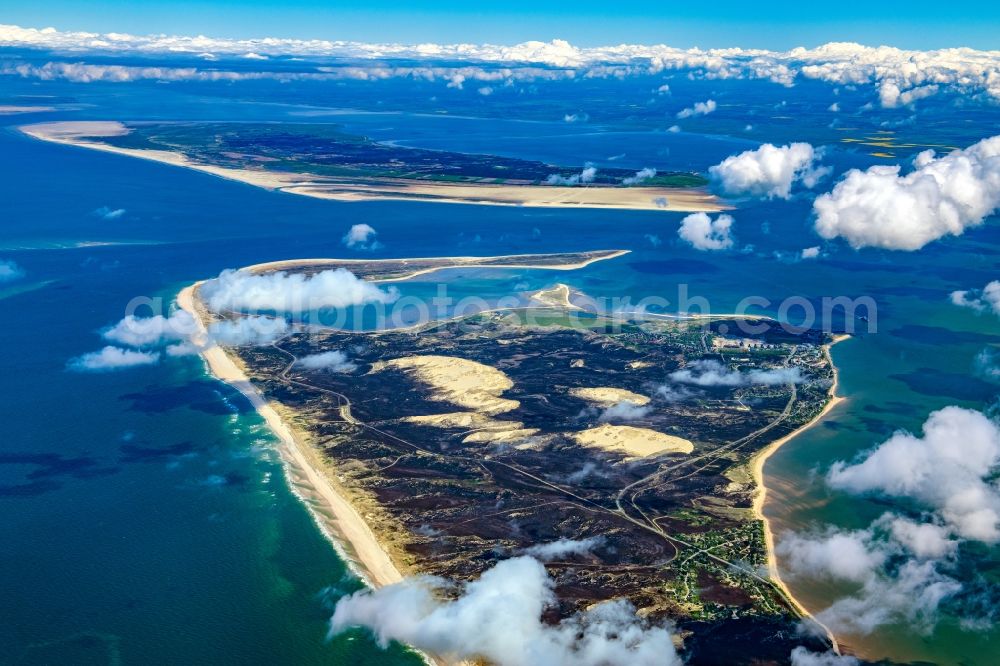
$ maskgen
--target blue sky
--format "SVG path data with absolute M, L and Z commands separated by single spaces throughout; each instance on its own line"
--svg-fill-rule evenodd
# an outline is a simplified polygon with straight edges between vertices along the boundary
M 906 48 L 925 49 L 960 45 L 991 50 L 1000 47 L 1000 3 L 977 1 L 874 0 L 866 3 L 830 2 L 750 2 L 734 0 L 686 1 L 543 0 L 403 2 L 388 0 L 345 2 L 334 0 L 9 0 L 0 0 L 0 22 L 30 27 L 53 26 L 63 30 L 113 31 L 139 33 L 203 34 L 222 37 L 252 37 L 267 36 L 409 42 L 475 42 L 514 43 L 531 39 L 563 38 L 582 46 L 622 43 L 663 43 L 684 47 L 713 47 L 736 46 L 782 49 L 800 45 L 813 46 L 829 41 L 856 41 L 871 45 L 887 44 Z

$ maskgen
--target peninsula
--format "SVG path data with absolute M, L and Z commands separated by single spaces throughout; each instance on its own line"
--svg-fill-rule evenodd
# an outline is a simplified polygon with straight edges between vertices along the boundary
M 829 404 L 835 374 L 827 352 L 828 336 L 817 330 L 788 331 L 764 318 L 748 318 L 754 336 L 733 336 L 734 318 L 634 320 L 572 306 L 564 297 L 571 288 L 561 284 L 550 291 L 528 295 L 527 305 L 432 321 L 403 329 L 352 331 L 292 324 L 289 334 L 265 346 L 209 347 L 203 352 L 213 373 L 242 390 L 278 435 L 295 484 L 358 569 L 374 585 L 388 584 L 410 574 L 431 574 L 459 580 L 476 577 L 500 559 L 516 555 L 537 544 L 568 539 L 593 545 L 546 562 L 556 583 L 557 613 L 566 616 L 597 601 L 626 596 L 645 614 L 674 622 L 693 663 L 753 663 L 745 659 L 784 659 L 793 645 L 827 648 L 827 641 L 795 633 L 804 613 L 769 572 L 767 529 L 758 512 L 761 456 L 819 416 Z M 366 261 L 302 260 L 259 265 L 243 269 L 258 275 L 279 271 L 307 276 L 344 266 L 369 281 L 397 281 L 439 268 L 488 265 L 566 269 L 621 255 L 622 251 L 559 255 Z M 205 326 L 252 312 L 213 312 L 199 296 L 203 283 L 184 290 L 178 302 Z M 337 351 L 345 362 L 332 369 L 307 361 Z M 712 382 L 709 370 L 727 379 Z

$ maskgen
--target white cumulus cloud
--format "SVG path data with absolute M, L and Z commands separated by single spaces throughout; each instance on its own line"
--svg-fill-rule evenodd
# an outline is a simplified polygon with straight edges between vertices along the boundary
M 950 294 L 950 301 L 957 306 L 970 308 L 978 312 L 990 312 L 1000 316 L 1000 280 L 990 281 L 982 290 L 967 290 L 955 291 Z
M 280 38 L 239 39 L 161 34 L 141 35 L 65 31 L 0 25 L 0 46 L 47 49 L 80 54 L 188 54 L 214 63 L 224 56 L 246 59 L 245 55 L 344 58 L 348 63 L 341 67 L 306 68 L 302 71 L 223 71 L 215 69 L 135 67 L 102 64 L 89 66 L 84 63 L 48 63 L 41 67 L 18 61 L 0 66 L 0 73 L 39 78 L 63 78 L 76 81 L 175 80 L 238 80 L 262 78 L 281 80 L 336 78 L 375 81 L 393 77 L 448 81 L 455 88 L 471 78 L 479 81 L 540 80 L 655 75 L 672 71 L 687 71 L 692 78 L 765 80 L 788 87 L 800 79 L 814 79 L 834 85 L 871 86 L 884 107 L 914 104 L 917 100 L 944 93 L 1000 100 L 1000 53 L 963 48 L 918 51 L 841 42 L 829 43 L 813 49 L 797 48 L 784 52 L 745 48 L 682 49 L 665 45 L 622 44 L 582 48 L 562 40 L 530 41 L 513 45 L 477 44 L 402 44 Z M 409 67 L 384 66 L 384 62 L 394 60 L 447 63 L 471 63 L 460 67 L 427 66 Z
M 69 369 L 82 372 L 102 372 L 141 366 L 153 365 L 159 362 L 160 358 L 159 352 L 129 350 L 109 345 L 98 351 L 86 353 L 71 360 L 68 365 Z
M 892 497 L 912 499 L 934 510 L 948 527 L 962 537 L 993 544 L 1000 541 L 1000 489 L 994 477 L 1000 464 L 1000 426 L 980 412 L 951 406 L 932 413 L 924 424 L 922 437 L 901 430 L 853 463 L 839 462 L 832 466 L 826 479 L 831 487 L 854 493 L 874 493 Z
M 179 309 L 167 317 L 160 315 L 149 317 L 138 317 L 134 315 L 128 315 L 114 325 L 102 331 L 102 336 L 108 341 L 135 347 L 144 347 L 155 346 L 169 342 L 177 342 L 185 340 L 197 331 L 197 325 L 193 317 L 185 311 Z
M 265 274 L 257 274 L 241 270 L 225 270 L 216 278 L 202 285 L 200 295 L 214 312 L 223 312 L 228 310 L 249 311 L 271 311 L 293 313 L 307 312 L 322 308 L 339 308 L 370 303 L 392 303 L 398 296 L 394 289 L 384 290 L 360 278 L 343 268 L 333 270 L 325 270 L 310 276 L 299 273 L 276 272 Z
M 790 198 L 793 185 L 799 183 L 808 188 L 814 187 L 820 180 L 831 172 L 830 167 L 820 167 L 816 163 L 822 156 L 822 151 L 807 143 L 794 143 L 778 147 L 771 144 L 764 144 L 759 148 L 728 157 L 719 164 L 709 168 L 709 173 L 717 188 L 727 195 L 739 196 L 746 195 L 763 198 Z
M 629 422 L 643 419 L 652 411 L 652 407 L 648 405 L 640 405 L 627 400 L 623 400 L 606 408 L 599 414 L 598 419 L 601 422 Z
M 364 250 L 371 250 L 378 249 L 381 245 L 377 240 L 377 231 L 371 226 L 364 223 L 354 224 L 342 238 L 342 243 L 347 247 L 351 249 Z
M 351 372 L 357 368 L 357 365 L 349 360 L 347 354 L 339 350 L 335 350 L 309 355 L 298 359 L 297 364 L 307 369 L 314 370 L 325 370 L 338 373 L 344 373 Z
M 604 602 L 554 625 L 541 621 L 544 610 L 555 602 L 553 583 L 540 561 L 526 556 L 503 560 L 476 580 L 464 584 L 460 597 L 451 601 L 441 600 L 440 593 L 446 583 L 438 578 L 415 578 L 377 590 L 359 592 L 338 601 L 331 622 L 331 632 L 335 634 L 353 626 L 369 627 L 383 646 L 393 639 L 450 659 L 482 659 L 500 666 L 604 666 L 611 664 L 629 664 L 633 666 L 681 666 L 668 629 L 653 625 L 637 617 L 633 606 L 624 600 Z
M 576 555 L 583 555 L 588 554 L 604 543 L 604 538 L 599 536 L 582 539 L 560 539 L 556 541 L 536 545 L 525 549 L 524 553 L 543 561 L 549 561 Z
M 655 177 L 657 173 L 657 169 L 648 167 L 640 170 L 633 176 L 624 178 L 621 184 L 628 186 L 639 184 Z
M 957 546 L 957 542 L 947 537 L 947 531 L 935 524 L 922 524 L 887 513 L 866 529 L 849 531 L 832 528 L 817 534 L 786 534 L 781 536 L 776 550 L 791 578 L 847 582 L 855 586 L 855 591 L 837 600 L 816 614 L 816 619 L 834 631 L 867 635 L 882 625 L 902 622 L 920 631 L 929 631 L 940 620 L 940 604 L 962 590 L 962 585 L 940 570 Z
M 960 235 L 968 228 L 977 226 L 1000 206 L 1000 135 L 980 141 L 968 148 L 937 157 L 932 150 L 920 153 L 914 161 L 915 169 L 902 176 L 900 166 L 874 166 L 864 171 L 853 169 L 828 193 L 821 196 L 814 202 L 815 230 L 826 239 L 842 237 L 854 248 L 872 247 L 913 251 L 947 235 Z
M 549 185 L 575 186 L 581 184 L 587 184 L 593 182 L 596 176 L 597 172 L 596 168 L 588 164 L 582 170 L 579 174 L 573 174 L 569 176 L 564 176 L 560 174 L 552 174 L 548 176 L 544 182 Z
M 670 378 L 676 382 L 706 387 L 715 386 L 737 386 L 753 384 L 770 385 L 797 384 L 803 382 L 804 378 L 800 369 L 796 367 L 786 367 L 763 370 L 759 369 L 754 369 L 747 372 L 741 372 L 725 365 L 718 361 L 709 359 L 703 359 L 690 362 L 685 367 L 670 374 Z
M 715 220 L 711 219 L 707 213 L 699 212 L 688 215 L 682 219 L 678 232 L 679 237 L 691 244 L 695 249 L 705 251 L 724 250 L 732 247 L 734 243 L 731 233 L 732 225 L 734 221 L 732 216 L 725 214 L 720 214 Z
M 704 102 L 696 102 L 693 106 L 683 109 L 675 115 L 679 119 L 684 119 L 696 116 L 705 115 L 712 113 L 717 109 L 717 104 L 714 100 L 710 99 Z
M 208 337 L 212 342 L 226 346 L 260 346 L 269 344 L 289 333 L 290 327 L 286 319 L 252 315 L 233 319 L 227 319 L 211 323 L 208 327 Z

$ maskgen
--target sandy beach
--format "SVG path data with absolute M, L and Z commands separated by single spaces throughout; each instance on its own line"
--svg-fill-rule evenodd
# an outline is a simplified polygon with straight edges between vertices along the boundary
M 469 182 L 463 183 L 392 178 L 336 178 L 305 173 L 280 173 L 254 169 L 240 169 L 196 163 L 179 152 L 118 147 L 89 139 L 124 135 L 130 131 L 125 124 L 115 121 L 65 121 L 21 126 L 20 131 L 37 139 L 149 160 L 193 170 L 271 190 L 343 202 L 381 200 L 531 207 L 563 207 L 688 212 L 716 212 L 732 209 L 705 188 L 664 188 L 642 187 L 515 185 Z
M 252 384 L 240 366 L 219 346 L 213 345 L 200 352 L 212 375 L 238 389 L 250 402 L 281 442 L 280 453 L 290 472 L 290 480 L 296 480 L 297 492 L 308 496 L 303 499 L 320 502 L 325 511 L 312 511 L 315 517 L 335 540 L 345 557 L 370 586 L 377 588 L 402 581 L 402 575 L 363 518 L 332 482 L 328 475 L 318 470 L 311 460 L 313 452 L 300 442 L 293 431 L 282 419 L 275 409 Z M 177 297 L 178 306 L 193 315 L 200 329 L 193 338 L 204 340 L 207 333 L 202 312 L 196 302 L 197 284 L 182 290 Z
M 776 561 L 774 533 L 769 520 L 764 511 L 767 497 L 767 489 L 764 476 L 764 467 L 767 461 L 780 447 L 816 425 L 838 405 L 847 399 L 837 395 L 838 379 L 838 371 L 830 358 L 830 349 L 836 344 L 851 337 L 847 335 L 837 335 L 825 349 L 825 353 L 833 369 L 833 382 L 829 390 L 829 400 L 821 411 L 811 420 L 795 431 L 773 442 L 755 456 L 752 461 L 751 470 L 757 489 L 753 504 L 754 514 L 763 522 L 767 552 L 769 576 L 786 597 L 803 616 L 808 618 L 823 628 L 831 641 L 835 650 L 839 651 L 839 645 L 835 636 L 827 627 L 816 621 L 812 613 L 797 600 L 781 577 Z

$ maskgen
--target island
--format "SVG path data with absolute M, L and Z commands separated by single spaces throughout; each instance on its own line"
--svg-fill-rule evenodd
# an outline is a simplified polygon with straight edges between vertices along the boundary
M 760 513 L 762 459 L 790 436 L 815 422 L 833 402 L 836 375 L 827 349 L 835 340 L 817 329 L 791 330 L 765 317 L 645 315 L 600 312 L 586 306 L 570 286 L 561 284 L 525 296 L 522 303 L 392 329 L 352 331 L 298 321 L 281 338 L 260 346 L 208 346 L 202 351 L 213 373 L 243 391 L 281 439 L 292 482 L 359 573 L 375 586 L 391 584 L 408 575 L 429 574 L 456 580 L 471 580 L 501 560 L 542 544 L 571 540 L 589 547 L 567 549 L 544 562 L 557 587 L 553 620 L 609 598 L 628 598 L 645 616 L 674 623 L 690 664 L 783 663 L 794 645 L 826 650 L 833 639 L 796 631 L 805 614 L 776 577 L 767 526 Z M 250 274 L 315 274 L 344 267 L 371 282 L 399 281 L 432 271 L 458 267 L 525 267 L 569 270 L 625 254 L 614 250 L 560 255 L 371 260 L 295 260 L 243 268 Z M 195 316 L 201 328 L 256 314 L 232 309 L 213 311 L 201 296 L 205 282 L 182 291 L 178 303 Z
M 714 212 L 731 208 L 707 189 L 708 180 L 701 174 L 685 172 L 643 172 L 616 168 L 594 169 L 586 165 L 570 167 L 507 157 L 411 148 L 347 133 L 338 125 L 282 123 L 63 121 L 21 126 L 21 132 L 38 139 L 131 156 L 187 168 L 273 190 L 338 201 L 396 200 L 509 206 L 655 210 L 687 212 Z

